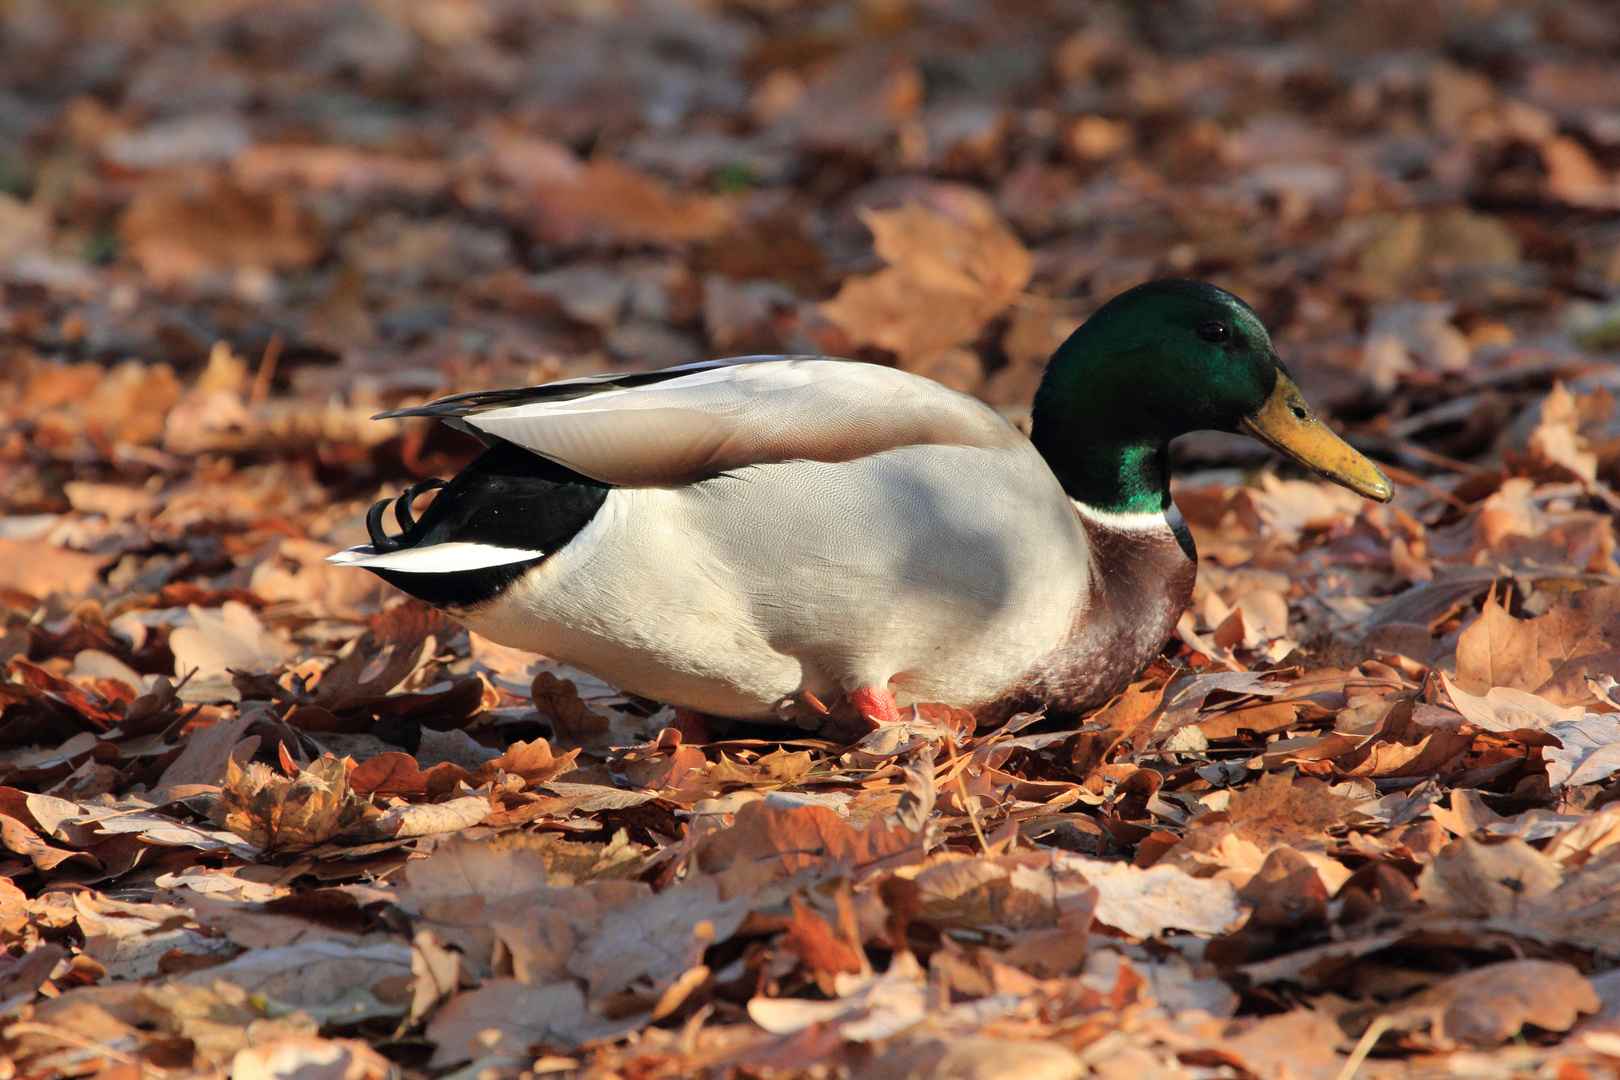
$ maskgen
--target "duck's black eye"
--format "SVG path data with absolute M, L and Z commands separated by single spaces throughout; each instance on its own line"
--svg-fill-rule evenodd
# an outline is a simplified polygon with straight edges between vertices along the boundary
M 1216 344 L 1228 342 L 1231 337 L 1230 328 L 1224 323 L 1217 321 L 1209 321 L 1198 326 L 1196 332 L 1199 337 L 1206 342 Z

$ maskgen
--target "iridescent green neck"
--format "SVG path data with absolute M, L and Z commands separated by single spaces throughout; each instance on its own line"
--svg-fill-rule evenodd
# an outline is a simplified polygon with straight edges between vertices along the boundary
M 1155 411 L 1130 392 L 1123 377 L 1139 359 L 1135 352 L 1091 347 L 1082 331 L 1063 346 L 1054 357 L 1034 401 L 1031 438 L 1070 497 L 1096 509 L 1113 513 L 1159 512 L 1170 505 L 1168 447 L 1171 435 L 1157 419 Z
M 1078 445 L 1065 440 L 1060 446 L 1041 438 L 1041 424 L 1036 420 L 1033 441 L 1070 497 L 1095 509 L 1111 513 L 1152 513 L 1162 511 L 1170 505 L 1168 443 L 1136 442 L 1115 443 L 1093 442 Z

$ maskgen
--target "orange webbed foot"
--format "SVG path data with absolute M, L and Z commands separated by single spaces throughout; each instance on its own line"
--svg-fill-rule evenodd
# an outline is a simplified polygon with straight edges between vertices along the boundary
M 898 723 L 900 719 L 900 713 L 893 694 L 886 687 L 868 686 L 856 690 L 851 696 L 851 702 L 858 714 L 880 725 Z

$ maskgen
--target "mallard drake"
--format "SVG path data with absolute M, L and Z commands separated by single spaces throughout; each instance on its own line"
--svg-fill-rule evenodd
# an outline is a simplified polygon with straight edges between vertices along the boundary
M 381 501 L 367 518 L 372 542 L 332 555 L 332 562 L 363 567 L 497 643 L 543 654 L 641 695 L 716 717 L 770 719 L 837 705 L 879 722 L 898 719 L 897 704 L 930 700 L 961 706 L 985 721 L 1040 704 L 1067 711 L 1092 707 L 1120 691 L 1164 645 L 1192 594 L 1196 562 L 1192 539 L 1169 497 L 1168 442 L 1198 428 L 1244 432 L 1360 495 L 1387 502 L 1393 487 L 1377 468 L 1330 431 L 1305 403 L 1253 309 L 1232 294 L 1200 281 L 1159 280 L 1126 291 L 1103 306 L 1053 354 L 1035 399 L 1029 438 L 984 403 L 925 378 L 882 366 L 824 357 L 751 357 L 453 396 L 382 417 L 437 417 L 479 437 L 488 449 L 453 479 L 408 488 L 393 505 L 401 533 L 384 532 Z M 418 521 L 410 505 L 428 486 L 439 490 Z

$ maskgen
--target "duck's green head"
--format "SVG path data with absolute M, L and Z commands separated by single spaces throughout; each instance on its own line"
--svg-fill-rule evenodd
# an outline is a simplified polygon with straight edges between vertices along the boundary
M 1378 468 L 1332 433 L 1308 406 L 1282 364 L 1264 326 L 1247 303 L 1220 288 L 1198 281 L 1165 279 L 1135 287 L 1109 301 L 1067 339 L 1052 357 L 1034 402 L 1032 438 L 1072 497 L 1098 509 L 1113 512 L 1157 511 L 1169 506 L 1168 442 L 1176 436 L 1203 429 L 1243 432 L 1340 484 L 1370 498 L 1388 502 L 1394 489 Z

